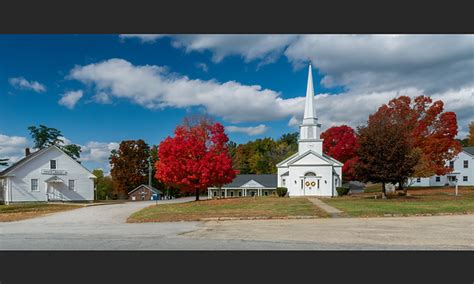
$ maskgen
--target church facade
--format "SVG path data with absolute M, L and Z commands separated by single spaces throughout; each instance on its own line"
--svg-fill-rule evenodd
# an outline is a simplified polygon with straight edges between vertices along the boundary
M 320 137 L 320 130 L 321 124 L 318 123 L 318 119 L 316 115 L 312 74 L 312 67 L 309 65 L 307 88 L 305 102 L 305 107 L 303 120 L 299 128 L 298 152 L 288 158 L 277 164 L 277 169 L 278 187 L 286 187 L 290 197 L 299 196 L 324 196 L 328 197 L 337 196 L 336 187 L 341 186 L 342 182 L 342 163 L 329 156 L 324 154 L 322 150 L 323 141 Z

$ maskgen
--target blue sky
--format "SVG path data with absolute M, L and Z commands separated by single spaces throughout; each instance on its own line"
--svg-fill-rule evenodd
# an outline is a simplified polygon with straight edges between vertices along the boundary
M 143 139 L 151 145 L 156 144 L 171 133 L 187 114 L 207 113 L 226 127 L 230 139 L 239 143 L 263 137 L 277 138 L 286 132 L 295 132 L 302 115 L 309 59 L 314 63 L 313 75 L 317 96 L 317 111 L 324 129 L 333 125 L 348 124 L 354 127 L 364 122 L 379 105 L 398 95 L 414 96 L 422 93 L 444 101 L 447 109 L 457 112 L 460 136 L 465 135 L 468 121 L 472 120 L 474 43 L 472 36 L 409 36 L 229 35 L 172 35 L 168 36 L 148 35 L 0 35 L 0 157 L 7 157 L 14 161 L 22 155 L 24 147 L 33 146 L 26 127 L 41 124 L 60 129 L 68 141 L 83 146 L 84 164 L 90 168 L 101 167 L 107 169 L 107 155 L 120 141 L 128 139 Z

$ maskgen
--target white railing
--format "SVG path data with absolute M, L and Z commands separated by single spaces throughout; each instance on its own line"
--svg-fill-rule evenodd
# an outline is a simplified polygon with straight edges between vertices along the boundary
M 47 197 L 48 201 L 63 201 L 65 200 L 64 196 L 61 192 L 57 191 L 53 191 L 55 192 L 49 192 L 47 193 Z

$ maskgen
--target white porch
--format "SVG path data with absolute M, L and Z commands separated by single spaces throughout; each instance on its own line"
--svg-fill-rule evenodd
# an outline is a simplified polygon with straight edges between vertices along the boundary
M 208 188 L 208 199 L 217 198 L 228 198 L 243 197 L 266 196 L 276 195 L 276 188 Z

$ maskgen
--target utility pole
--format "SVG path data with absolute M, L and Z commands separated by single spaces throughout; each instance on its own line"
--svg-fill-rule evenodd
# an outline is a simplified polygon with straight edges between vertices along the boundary
M 148 161 L 149 166 L 148 181 L 148 185 L 151 189 L 152 183 L 152 176 L 151 178 L 152 172 L 152 167 L 151 162 L 152 158 L 153 157 L 149 156 Z

